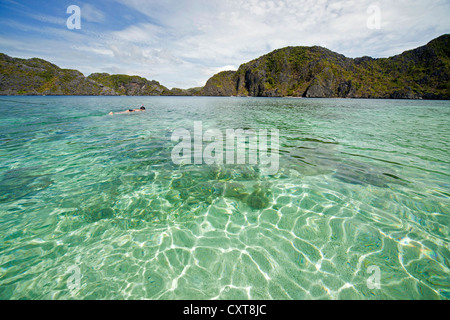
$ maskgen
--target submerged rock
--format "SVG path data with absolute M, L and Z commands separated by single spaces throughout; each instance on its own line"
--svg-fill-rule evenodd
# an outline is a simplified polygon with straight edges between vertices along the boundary
M 225 183 L 224 187 L 224 191 L 223 195 L 226 197 L 236 198 L 237 199 L 242 199 L 249 195 L 248 194 L 245 189 L 245 186 L 242 184 L 234 182 L 229 182 L 231 183 Z
M 83 210 L 83 217 L 89 222 L 96 222 L 105 219 L 113 218 L 115 214 L 114 210 L 113 209 L 108 207 L 104 208 L 97 208 L 97 206 L 92 206 L 94 207 L 87 208 Z
M 39 174 L 37 170 L 42 170 L 39 168 L 26 168 L 22 169 L 16 169 L 8 171 L 0 182 L 0 202 L 14 201 L 27 196 L 33 195 L 45 189 L 53 184 L 53 180 L 47 175 Z
M 341 181 L 348 183 L 359 185 L 371 185 L 384 188 L 389 187 L 389 184 L 396 184 L 403 185 L 408 182 L 398 176 L 395 171 L 385 167 L 352 159 L 344 158 L 345 156 L 336 150 L 332 145 L 330 148 L 315 147 L 307 148 L 298 148 L 292 150 L 282 158 L 283 164 L 286 168 L 295 170 L 302 175 L 306 176 L 325 175 L 331 175 Z
M 112 198 L 106 198 L 101 195 L 91 194 L 90 193 L 90 197 L 80 201 L 77 209 L 75 215 L 82 217 L 82 219 L 90 223 L 99 221 L 105 219 L 109 219 L 115 217 L 116 215 L 115 209 L 113 209 L 115 202 Z
M 372 185 L 378 187 L 385 188 L 389 187 L 389 184 L 404 184 L 404 180 L 397 176 L 396 176 L 394 171 L 384 168 L 380 168 L 373 166 L 369 165 L 365 163 L 353 161 L 347 161 L 337 165 L 337 169 L 334 175 L 336 178 L 344 182 L 359 185 Z
M 262 186 L 259 184 L 254 185 L 254 189 L 253 193 L 249 195 L 246 199 L 246 202 L 251 208 L 256 209 L 263 209 L 268 207 L 270 203 L 268 196 L 267 196 L 270 192 L 267 185 Z

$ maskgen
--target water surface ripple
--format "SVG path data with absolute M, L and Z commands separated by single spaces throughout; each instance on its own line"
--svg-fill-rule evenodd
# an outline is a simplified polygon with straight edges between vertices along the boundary
M 145 97 L 9 97 L 0 100 L 0 291 L 0 299 L 448 299 L 450 295 L 449 267 L 450 185 L 450 102 L 381 100 Z M 193 131 L 194 121 L 202 121 L 204 129 L 278 129 L 280 133 L 280 169 L 276 175 L 268 175 L 257 165 L 175 165 L 171 160 L 171 133 L 179 127 Z M 143 103 L 149 108 L 146 113 L 109 116 L 107 112 L 125 110 Z M 73 265 L 80 269 L 80 286 L 73 290 L 69 285 Z M 379 268 L 380 288 L 370 286 L 371 267 Z

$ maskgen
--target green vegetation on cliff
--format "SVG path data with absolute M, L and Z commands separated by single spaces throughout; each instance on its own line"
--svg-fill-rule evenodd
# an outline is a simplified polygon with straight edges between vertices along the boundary
M 351 59 L 322 47 L 288 47 L 276 50 L 257 59 L 241 65 L 237 71 L 222 72 L 210 79 L 203 90 L 204 95 L 227 95 L 278 97 L 286 96 L 305 97 L 379 98 L 401 98 L 450 99 L 450 35 L 443 35 L 424 46 L 393 57 L 376 59 L 366 57 Z
M 114 95 L 113 91 L 85 78 L 81 72 L 75 70 L 63 69 L 47 61 L 38 58 L 26 59 L 12 58 L 4 54 L 0 54 L 0 95 Z
M 224 71 L 217 74 L 210 78 L 205 86 L 201 92 L 201 95 L 210 96 L 231 96 L 236 94 L 236 90 L 234 90 L 234 86 L 235 82 L 234 78 L 235 72 L 233 71 Z
M 88 79 L 92 80 L 106 87 L 113 89 L 116 93 L 120 95 L 141 96 L 157 96 L 170 94 L 169 93 L 170 90 L 163 86 L 157 81 L 150 81 L 144 78 L 138 76 L 118 75 L 112 75 L 105 73 L 95 73 L 88 76 Z
M 223 71 L 211 77 L 203 88 L 182 89 L 174 88 L 170 90 L 156 81 L 136 76 L 95 73 L 87 77 L 77 70 L 63 69 L 47 61 L 38 58 L 28 59 L 13 58 L 0 53 L 0 95 L 121 95 L 144 96 L 177 95 L 231 96 L 296 97 L 388 98 L 431 99 L 450 99 L 450 35 L 444 35 L 423 46 L 389 58 L 381 58 L 377 59 L 366 57 L 352 59 L 318 46 L 310 47 L 288 47 L 276 50 L 240 66 L 237 71 Z
M 63 69 L 47 61 L 38 58 L 26 59 L 13 58 L 4 54 L 0 54 L 0 95 L 116 95 L 145 96 L 176 95 L 193 95 L 199 92 L 198 88 L 186 90 L 175 88 L 171 90 L 161 85 L 156 81 L 151 81 L 138 76 L 118 75 L 112 75 L 105 73 L 94 73 L 87 77 L 77 70 Z

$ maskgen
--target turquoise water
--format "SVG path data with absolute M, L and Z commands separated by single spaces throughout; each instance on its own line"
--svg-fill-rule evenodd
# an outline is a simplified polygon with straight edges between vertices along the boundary
M 404 101 L 384 100 L 144 97 L 2 97 L 0 103 L 0 299 L 448 299 L 450 295 L 449 267 L 450 185 L 450 101 Z M 170 138 L 175 129 L 185 128 L 193 132 L 194 121 L 201 121 L 205 129 L 278 129 L 280 134 L 279 169 L 275 175 L 266 175 L 259 165 L 175 165 L 170 157 L 175 144 Z M 144 102 L 148 112 L 109 116 L 109 112 L 139 107 Z

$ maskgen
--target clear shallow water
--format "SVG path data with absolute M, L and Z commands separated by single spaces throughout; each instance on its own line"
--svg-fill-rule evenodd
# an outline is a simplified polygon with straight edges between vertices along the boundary
M 79 97 L 2 97 L 0 103 L 0 299 L 448 299 L 450 295 L 449 267 L 450 185 L 450 102 L 372 100 L 144 97 Z M 177 127 L 192 130 L 194 121 L 202 121 L 204 129 L 278 129 L 280 133 L 280 169 L 276 175 L 265 175 L 257 165 L 173 165 L 170 155 L 175 143 L 169 138 Z M 108 111 L 120 111 L 143 103 L 150 109 L 145 113 L 109 116 Z M 379 268 L 380 289 L 369 285 L 373 267 Z M 73 275 L 73 266 L 80 270 L 80 287 L 68 287 Z

